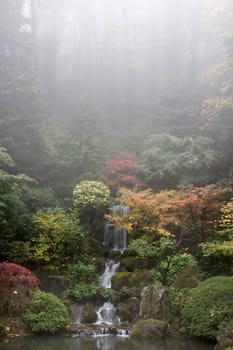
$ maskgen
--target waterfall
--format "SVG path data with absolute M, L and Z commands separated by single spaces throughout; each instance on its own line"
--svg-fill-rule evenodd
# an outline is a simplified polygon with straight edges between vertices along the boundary
M 103 244 L 106 249 L 116 250 L 118 251 L 122 251 L 126 249 L 127 243 L 127 234 L 126 230 L 121 228 L 117 225 L 112 225 L 111 220 L 106 223 L 104 235 L 104 240 Z M 113 217 L 120 216 L 124 215 L 128 213 L 129 209 L 127 206 L 120 205 L 116 205 L 111 208 L 112 215 Z
M 111 288 L 111 277 L 117 272 L 120 263 L 113 260 L 108 259 L 105 263 L 105 269 L 103 274 L 100 279 L 102 286 L 106 288 Z
M 97 312 L 98 318 L 97 323 L 99 324 L 103 323 L 111 325 L 112 324 L 119 324 L 120 322 L 119 317 L 116 316 L 116 310 L 111 302 L 105 302 L 99 309 Z
M 96 323 L 99 324 L 103 323 L 108 324 L 119 324 L 120 322 L 119 317 L 116 316 L 116 310 L 112 303 L 109 301 L 103 304 L 97 311 L 98 319 Z M 105 263 L 105 269 L 100 279 L 102 286 L 106 288 L 111 288 L 111 277 L 117 272 L 120 263 L 114 260 L 110 259 L 107 259 Z
M 81 324 L 81 320 L 82 316 L 83 305 L 80 305 L 77 316 L 76 322 L 77 324 Z
M 70 314 L 72 322 L 74 322 L 76 324 L 81 324 L 81 319 L 82 315 L 83 305 L 80 305 L 75 303 L 70 306 Z
M 127 234 L 126 230 L 121 228 L 117 225 L 113 225 L 109 220 L 106 224 L 104 235 L 104 240 L 103 244 L 106 249 L 117 251 L 122 251 L 126 249 L 127 243 Z M 120 320 L 116 314 L 116 310 L 113 304 L 109 301 L 103 304 L 97 311 L 98 317 L 97 324 L 105 323 L 108 324 L 119 324 Z M 118 270 L 120 262 L 116 260 L 107 259 L 105 265 L 105 269 L 102 275 L 100 280 L 103 287 L 107 288 L 111 288 L 111 278 Z M 127 214 L 129 210 L 128 206 L 118 205 L 114 205 L 111 210 L 113 217 L 120 216 Z

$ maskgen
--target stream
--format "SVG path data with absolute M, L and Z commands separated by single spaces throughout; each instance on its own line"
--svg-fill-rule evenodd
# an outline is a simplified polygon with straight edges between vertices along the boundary
M 98 349 L 105 350 L 212 350 L 215 345 L 202 342 L 196 340 L 184 339 L 150 341 L 142 340 L 138 340 L 115 336 L 106 336 L 81 338 L 79 337 L 74 338 L 66 336 L 26 336 L 28 337 L 0 338 L 0 349 L 3 350 L 100 350 Z

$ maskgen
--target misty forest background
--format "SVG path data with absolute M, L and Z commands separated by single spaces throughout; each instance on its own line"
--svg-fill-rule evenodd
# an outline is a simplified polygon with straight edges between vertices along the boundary
M 165 189 L 174 189 L 181 185 L 192 184 L 196 186 L 211 184 L 231 186 L 233 179 L 233 104 L 232 100 L 233 88 L 233 32 L 232 28 L 233 14 L 232 0 L 191 0 L 183 2 L 176 0 L 110 0 L 36 0 L 26 1 L 0 0 L 0 7 L 0 218 L 1 260 L 13 259 L 19 250 L 17 262 L 23 262 L 23 246 L 19 243 L 31 241 L 38 235 L 33 217 L 35 213 L 44 208 L 72 208 L 72 192 L 76 184 L 83 180 L 101 180 L 107 163 L 122 151 L 138 163 L 137 174 L 142 189 L 149 187 L 156 192 Z

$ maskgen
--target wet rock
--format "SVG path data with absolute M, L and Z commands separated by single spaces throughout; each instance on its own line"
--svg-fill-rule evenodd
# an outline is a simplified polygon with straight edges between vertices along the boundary
M 131 297 L 127 299 L 119 304 L 119 316 L 122 322 L 132 323 L 139 315 L 140 309 L 140 299 L 136 297 Z
M 226 327 L 218 333 L 217 338 L 217 344 L 215 348 L 215 350 L 221 350 L 229 348 L 233 348 L 233 327 Z
M 129 272 L 119 272 L 121 273 L 117 273 L 113 276 L 112 277 L 111 283 L 112 289 L 114 289 L 116 291 L 120 291 L 123 287 L 128 286 L 129 282 L 129 280 L 132 274 Z
M 81 321 L 82 307 L 83 309 L 82 305 L 80 305 L 76 303 L 73 303 L 69 305 L 69 315 L 72 322 L 76 323 L 80 323 Z
M 85 323 L 95 323 L 97 320 L 98 316 L 96 312 L 94 304 L 91 303 L 87 303 L 87 304 L 83 306 L 82 315 L 82 322 Z
M 152 318 L 156 319 L 165 320 L 168 318 L 169 311 L 169 307 L 168 294 L 166 290 L 162 285 L 158 284 L 154 285 L 143 288 L 141 295 L 140 312 L 140 317 L 144 319 Z
M 98 325 L 94 324 L 81 324 L 79 325 L 75 324 L 71 324 L 70 326 L 69 333 L 74 337 L 85 337 L 89 336 L 110 335 L 120 335 L 124 336 L 129 334 L 130 330 L 128 326 L 122 325 L 114 325 L 102 324 Z
M 130 333 L 130 337 L 136 338 L 149 339 L 159 339 L 163 338 L 167 335 L 168 327 L 167 323 L 163 321 L 156 319 L 149 319 L 145 320 L 138 320 L 133 326 Z

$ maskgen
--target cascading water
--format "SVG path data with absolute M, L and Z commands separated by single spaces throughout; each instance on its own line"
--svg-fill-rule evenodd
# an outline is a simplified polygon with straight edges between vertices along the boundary
M 105 302 L 99 309 L 97 312 L 98 318 L 97 323 L 102 324 L 102 323 L 110 325 L 117 324 L 121 323 L 120 322 L 119 317 L 116 316 L 116 310 L 111 302 Z
M 106 302 L 99 308 L 97 312 L 98 318 L 97 323 L 99 324 L 103 323 L 108 324 L 119 324 L 120 320 L 119 319 L 116 315 L 116 310 L 113 305 L 109 300 L 108 302 Z M 103 287 L 107 288 L 111 288 L 111 277 L 117 272 L 120 263 L 116 261 L 108 259 L 105 264 L 105 269 L 103 274 L 101 277 L 101 283 Z
M 121 228 L 117 225 L 112 225 L 111 221 L 107 221 L 104 234 L 104 240 L 103 244 L 106 249 L 114 250 L 118 251 L 122 251 L 126 249 L 127 243 L 127 234 L 126 230 Z M 127 206 L 119 205 L 114 205 L 111 210 L 112 214 L 113 217 L 120 216 L 124 215 L 128 213 L 129 209 Z
M 125 229 L 120 228 L 116 225 L 113 226 L 110 221 L 106 225 L 103 244 L 106 249 L 117 251 L 122 251 L 126 248 L 127 244 L 127 234 Z M 101 306 L 97 312 L 98 316 L 97 324 L 103 323 L 108 324 L 119 324 L 120 320 L 116 314 L 116 310 L 113 304 L 109 300 Z M 102 286 L 106 288 L 111 288 L 111 278 L 118 270 L 120 263 L 119 261 L 115 260 L 108 259 L 105 264 L 105 269 L 101 279 Z M 128 213 L 129 208 L 121 205 L 117 205 L 112 208 L 112 216 L 114 217 L 123 215 Z
M 111 288 L 111 277 L 118 271 L 119 265 L 120 263 L 116 261 L 108 259 L 105 263 L 105 269 L 103 275 L 102 275 L 100 280 L 103 287 L 107 288 Z
M 82 315 L 83 305 L 82 305 L 75 304 L 71 305 L 70 311 L 70 315 L 73 323 L 77 324 L 81 324 L 82 319 Z

